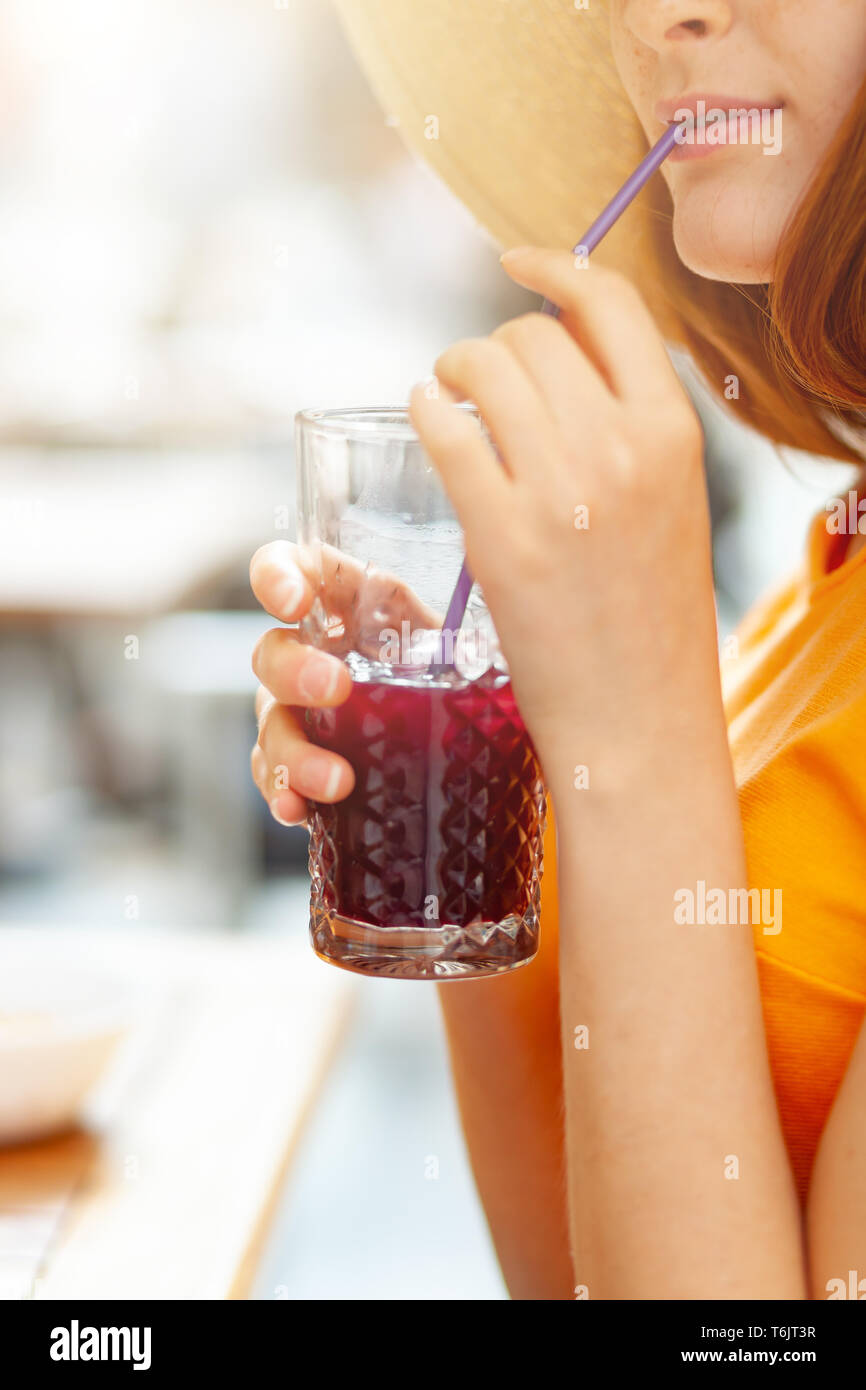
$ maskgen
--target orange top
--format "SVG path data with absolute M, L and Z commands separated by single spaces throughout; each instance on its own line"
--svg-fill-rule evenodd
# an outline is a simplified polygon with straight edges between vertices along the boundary
M 812 524 L 804 572 L 749 613 L 722 662 L 730 740 L 743 820 L 750 887 L 781 890 L 781 930 L 773 935 L 757 923 L 754 934 L 768 1046 L 782 1124 L 800 1194 L 805 1195 L 816 1147 L 857 1038 L 866 1002 L 866 547 L 844 561 L 845 536 L 830 534 L 824 512 Z

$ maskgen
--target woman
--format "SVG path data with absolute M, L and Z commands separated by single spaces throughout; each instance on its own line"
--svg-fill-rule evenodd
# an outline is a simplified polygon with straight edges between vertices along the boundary
M 772 156 L 757 142 L 680 150 L 663 168 L 641 280 L 656 318 L 626 277 L 536 244 L 509 251 L 501 263 L 516 282 L 562 306 L 559 322 L 533 313 L 445 351 L 434 366 L 439 392 L 418 385 L 411 394 L 412 418 L 449 491 L 511 667 L 517 698 L 542 760 L 558 827 L 547 849 L 540 956 L 527 971 L 441 992 L 463 1122 L 480 1190 L 510 1291 L 516 1298 L 823 1298 L 866 1267 L 866 572 L 860 534 L 836 533 L 817 517 L 804 570 L 745 621 L 725 700 L 721 691 L 700 424 L 670 365 L 660 329 L 691 348 L 711 387 L 771 439 L 851 460 L 866 396 L 866 7 L 844 0 L 621 0 L 579 7 L 566 0 L 484 0 L 476 5 L 340 0 L 346 21 L 380 93 L 420 150 L 425 109 L 440 126 L 425 152 L 497 239 L 568 246 L 588 220 L 572 192 L 595 160 L 611 175 L 630 128 L 613 89 L 611 60 L 648 141 L 686 110 L 757 108 L 784 124 L 781 151 Z M 253 772 L 279 820 L 301 821 L 305 796 L 336 801 L 352 788 L 352 769 L 326 752 L 307 749 L 286 705 L 338 704 L 349 694 L 349 675 L 334 659 L 299 646 L 284 630 L 266 636 L 256 650 L 261 728 Z M 266 546 L 252 561 L 253 588 L 268 611 L 284 622 L 298 620 L 312 596 L 288 546 Z M 732 922 L 706 902 L 742 902 L 748 886 L 776 908 Z M 479 404 L 503 461 L 451 403 L 467 397 Z M 274 798 L 271 768 L 288 764 L 292 789 Z M 588 507 L 589 528 L 574 529 L 575 506 Z M 633 221 L 616 255 L 640 241 Z

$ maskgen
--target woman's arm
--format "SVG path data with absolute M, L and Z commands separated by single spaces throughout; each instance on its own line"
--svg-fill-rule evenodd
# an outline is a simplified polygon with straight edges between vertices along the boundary
M 685 888 L 746 885 L 737 802 L 720 711 L 717 729 L 704 729 L 696 747 L 686 729 L 670 740 L 659 738 L 640 760 L 624 754 L 609 776 L 604 753 L 582 750 L 596 771 L 595 793 L 574 792 L 560 810 L 561 978 L 570 1219 L 577 1283 L 587 1286 L 589 1298 L 726 1299 L 806 1298 L 799 1210 L 777 1112 L 767 1056 L 750 925 L 687 925 L 675 921 L 675 894 Z M 573 1047 L 574 1027 L 587 1027 L 587 1047 Z
M 823 1134 L 814 1165 L 807 1206 L 811 1296 L 816 1299 L 837 1298 L 866 1298 L 866 1027 L 864 1023 Z
M 461 1118 L 476 1179 L 503 1272 L 512 1297 L 519 1299 L 573 1299 L 574 1278 L 569 1252 L 558 990 L 558 943 L 556 925 L 554 835 L 551 827 L 546 835 L 540 946 L 535 959 L 525 968 L 487 981 L 446 983 L 439 988 Z

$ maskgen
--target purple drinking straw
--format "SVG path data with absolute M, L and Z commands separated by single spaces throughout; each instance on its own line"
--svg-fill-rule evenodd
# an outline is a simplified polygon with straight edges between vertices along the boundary
M 673 124 L 652 148 L 573 250 L 573 255 L 586 257 L 594 250 L 651 177 L 673 150 L 681 126 Z M 473 584 L 473 578 L 464 559 L 443 623 L 443 632 L 449 632 L 454 636 L 460 628 Z M 561 311 L 555 304 L 545 298 L 540 312 L 557 318 Z M 435 663 L 431 669 L 446 669 L 449 663 Z

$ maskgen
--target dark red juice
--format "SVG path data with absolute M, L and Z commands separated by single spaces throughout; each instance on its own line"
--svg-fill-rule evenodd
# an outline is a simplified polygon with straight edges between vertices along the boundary
M 465 958 L 491 949 L 491 924 L 502 924 L 506 939 L 495 950 L 517 950 L 517 937 L 528 931 L 532 937 L 530 956 L 535 950 L 545 799 L 539 764 L 507 679 L 487 677 L 475 682 L 417 684 L 356 680 L 349 700 L 338 709 L 305 711 L 310 741 L 343 754 L 355 769 L 356 786 L 344 802 L 312 807 L 310 863 L 313 886 L 311 917 L 315 941 L 317 919 L 328 932 L 334 916 L 376 929 L 398 929 L 409 949 L 417 933 L 435 955 L 438 932 L 448 938 L 444 947 Z M 463 941 L 450 928 L 480 928 Z

